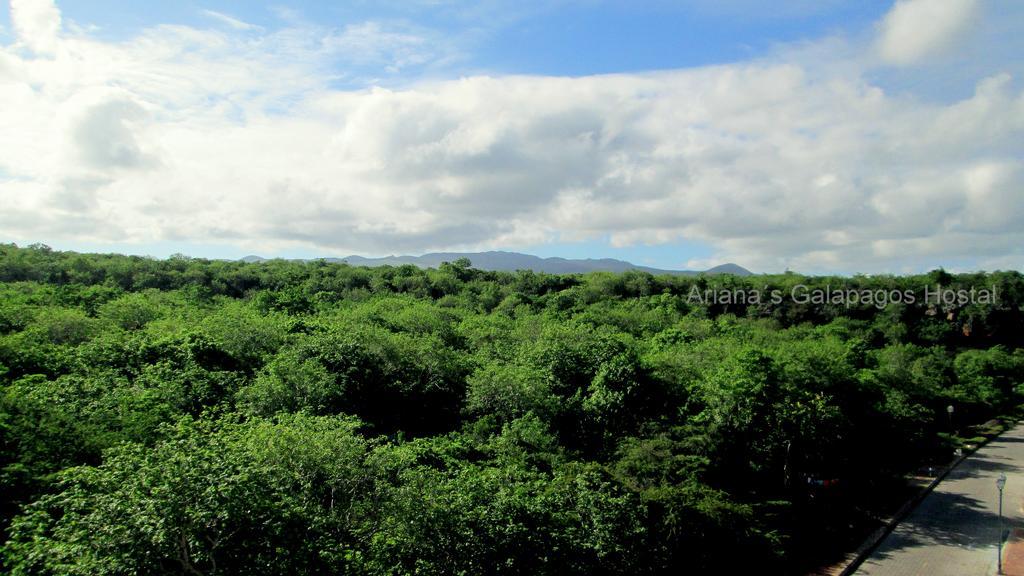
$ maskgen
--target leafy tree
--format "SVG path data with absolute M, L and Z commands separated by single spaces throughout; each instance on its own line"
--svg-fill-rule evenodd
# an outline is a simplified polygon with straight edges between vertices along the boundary
M 655 276 L 640 272 L 560 275 L 482 271 L 461 260 L 426 270 L 411 266 L 367 268 L 325 261 L 225 262 L 176 256 L 163 260 L 0 244 L 0 543 L 0 572 L 18 574 L 664 574 L 715 572 L 724 554 L 737 572 L 805 573 L 878 515 L 889 513 L 878 502 L 901 492 L 904 475 L 920 466 L 947 463 L 959 432 L 1019 408 L 1024 390 L 1024 276 L 1017 272 L 837 278 L 788 274 L 756 276 Z M 886 304 L 822 301 L 700 302 L 692 291 L 810 291 L 839 287 L 876 293 L 916 294 L 917 299 Z M 997 287 L 997 301 L 926 303 L 923 285 L 963 289 Z
M 374 481 L 365 464 L 366 442 L 355 433 L 357 422 L 292 416 L 274 422 L 257 420 L 245 423 L 182 420 L 152 449 L 136 444 L 124 444 L 110 450 L 100 467 L 72 467 L 62 474 L 60 492 L 39 498 L 11 527 L 11 540 L 4 551 L 12 574 L 270 574 L 344 571 L 352 563 L 356 528 L 349 523 L 363 492 Z

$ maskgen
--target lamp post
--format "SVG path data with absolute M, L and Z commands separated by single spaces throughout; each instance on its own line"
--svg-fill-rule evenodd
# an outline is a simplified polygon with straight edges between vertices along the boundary
M 946 409 L 948 416 L 950 431 L 952 434 L 954 429 L 953 427 L 953 423 L 954 405 L 947 405 Z
M 1003 533 L 1002 508 L 1003 492 L 1006 482 L 1006 475 L 1001 473 L 996 481 L 996 485 L 999 491 L 998 516 L 999 515 L 999 536 L 997 551 L 997 574 L 1003 574 L 1002 567 L 1002 547 L 1004 534 Z

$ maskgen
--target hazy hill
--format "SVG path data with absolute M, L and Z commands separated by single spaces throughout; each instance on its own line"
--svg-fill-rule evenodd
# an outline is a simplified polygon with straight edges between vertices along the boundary
M 638 270 L 656 274 L 694 275 L 702 272 L 710 274 L 730 274 L 745 276 L 753 274 L 744 268 L 732 263 L 723 264 L 704 271 L 696 270 L 668 270 L 636 265 L 629 262 L 615 259 L 569 259 L 556 257 L 544 258 L 526 254 L 503 251 L 490 251 L 486 252 L 462 253 L 453 252 L 431 253 L 420 256 L 392 256 L 377 258 L 370 258 L 354 255 L 343 258 L 324 258 L 330 262 L 345 262 L 357 266 L 380 266 L 389 265 L 396 266 L 410 264 L 423 268 L 435 268 L 444 262 L 451 262 L 461 258 L 468 258 L 476 269 L 500 271 L 530 270 L 557 274 L 580 273 L 595 271 L 623 272 L 629 270 Z M 258 256 L 246 256 L 240 260 L 248 262 L 258 262 L 265 259 Z

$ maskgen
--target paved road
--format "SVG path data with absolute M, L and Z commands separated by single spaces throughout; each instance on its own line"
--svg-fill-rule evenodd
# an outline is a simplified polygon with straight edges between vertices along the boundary
M 936 488 L 882 543 L 879 547 L 862 565 L 856 574 L 879 576 L 956 576 L 989 575 L 996 573 L 996 545 L 998 534 L 998 491 L 994 482 L 1000 473 L 1005 473 L 1008 478 L 1004 494 L 1003 510 L 1007 528 L 1024 526 L 1024 425 L 1019 425 L 988 444 L 959 465 Z

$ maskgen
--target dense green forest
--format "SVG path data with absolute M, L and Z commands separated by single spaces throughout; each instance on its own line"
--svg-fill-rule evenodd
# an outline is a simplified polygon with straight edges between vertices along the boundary
M 902 476 L 920 466 L 947 460 L 969 426 L 1015 409 L 1024 390 L 1024 277 L 1018 273 L 827 278 L 796 275 L 695 277 L 597 273 L 567 276 L 479 271 L 463 260 L 430 270 L 277 260 L 255 263 L 81 254 L 0 244 L 0 520 L 3 572 L 14 574 L 696 574 L 751 569 L 753 573 L 797 574 L 842 545 L 892 497 L 901 497 Z M 842 302 L 791 297 L 799 287 L 835 287 L 905 295 L 897 301 Z M 922 289 L 995 289 L 992 302 L 926 301 Z M 785 295 L 776 301 L 743 296 L 757 290 Z M 723 291 L 738 297 L 694 298 Z

